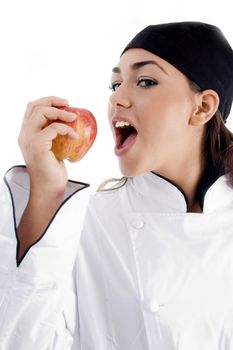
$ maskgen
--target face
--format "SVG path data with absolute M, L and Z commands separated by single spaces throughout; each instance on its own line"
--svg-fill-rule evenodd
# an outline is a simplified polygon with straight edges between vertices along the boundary
M 175 165 L 180 160 L 190 156 L 190 150 L 192 149 L 194 140 L 193 129 L 190 125 L 189 120 L 195 106 L 195 93 L 191 90 L 187 78 L 173 66 L 159 57 L 149 52 L 142 49 L 130 49 L 122 55 L 118 64 L 113 70 L 111 81 L 112 91 L 109 102 L 108 114 L 110 124 L 116 144 L 115 153 L 119 159 L 119 164 L 122 174 L 126 176 L 134 176 L 149 171 L 154 171 L 163 174 L 165 169 Z M 129 122 L 133 128 L 128 125 Z

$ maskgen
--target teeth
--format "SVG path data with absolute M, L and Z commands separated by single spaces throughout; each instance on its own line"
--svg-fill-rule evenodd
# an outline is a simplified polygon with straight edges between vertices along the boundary
M 115 127 L 118 128 L 127 127 L 131 125 L 132 126 L 129 122 L 123 121 L 118 121 L 115 123 Z

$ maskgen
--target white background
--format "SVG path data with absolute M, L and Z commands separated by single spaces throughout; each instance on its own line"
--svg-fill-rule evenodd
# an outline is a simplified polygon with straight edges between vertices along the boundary
M 202 21 L 214 24 L 221 28 L 229 42 L 233 45 L 233 36 L 232 13 L 229 1 L 198 0 L 194 1 L 182 0 L 171 1 L 165 0 L 158 1 L 146 0 L 95 0 L 91 1 L 65 0 L 0 0 L 0 87 L 1 91 L 0 112 L 1 131 L 0 142 L 0 177 L 11 165 L 24 163 L 17 143 L 17 139 L 26 105 L 29 101 L 48 95 L 56 95 L 68 99 L 71 106 L 87 108 L 95 115 L 98 125 L 98 133 L 95 143 L 83 159 L 76 163 L 67 163 L 70 178 L 91 183 L 94 188 L 102 181 L 113 176 L 121 176 L 117 159 L 113 152 L 114 145 L 107 119 L 107 104 L 110 93 L 109 86 L 112 67 L 116 65 L 121 51 L 132 37 L 147 25 L 168 22 L 188 20 Z M 229 128 L 233 130 L 233 116 L 230 116 L 227 124 Z

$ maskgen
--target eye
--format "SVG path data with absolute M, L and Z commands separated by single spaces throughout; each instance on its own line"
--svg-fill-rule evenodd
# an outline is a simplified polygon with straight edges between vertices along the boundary
M 122 84 L 119 82 L 113 82 L 115 83 L 111 83 L 111 86 L 110 84 L 109 89 L 113 91 L 113 92 L 117 90 L 117 88 Z
M 149 88 L 153 86 L 158 85 L 158 82 L 154 80 L 146 78 L 142 78 L 138 80 L 137 85 L 138 86 L 140 86 L 144 88 Z

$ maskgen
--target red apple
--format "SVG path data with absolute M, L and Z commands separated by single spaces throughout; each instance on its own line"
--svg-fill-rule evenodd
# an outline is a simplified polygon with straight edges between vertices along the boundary
M 60 121 L 56 120 L 56 122 L 60 122 L 70 126 L 75 130 L 78 136 L 77 139 L 72 139 L 66 135 L 59 135 L 53 140 L 51 149 L 58 160 L 62 160 L 67 159 L 72 162 L 75 162 L 81 159 L 85 155 L 92 145 L 96 137 L 97 131 L 97 125 L 96 120 L 92 113 L 89 110 L 75 107 L 69 107 L 60 107 L 63 109 L 74 113 L 78 116 L 74 121 L 68 122 Z

